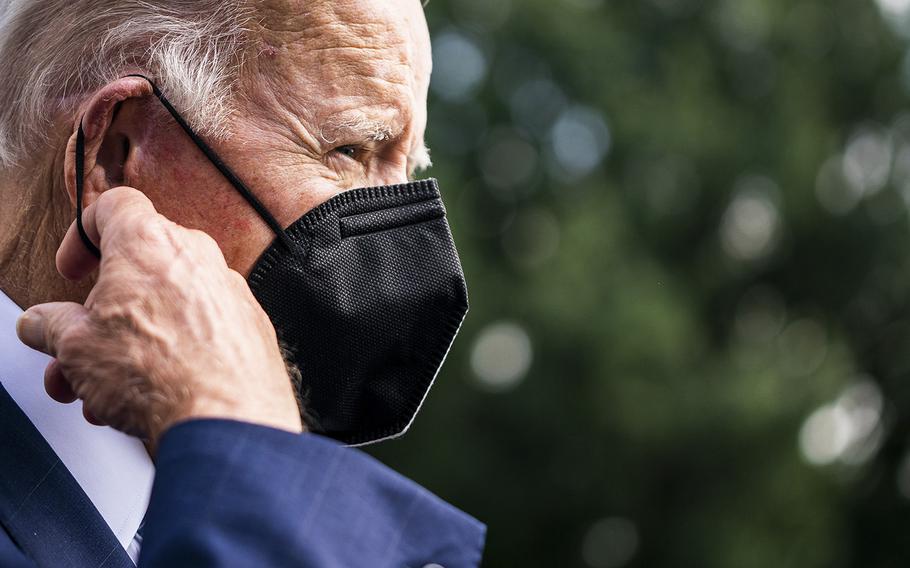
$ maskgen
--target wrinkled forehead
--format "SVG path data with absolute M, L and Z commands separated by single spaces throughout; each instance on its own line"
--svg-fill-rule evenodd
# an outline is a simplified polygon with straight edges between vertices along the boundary
M 297 103 L 299 116 L 324 122 L 354 120 L 367 109 L 378 119 L 390 122 L 393 129 L 404 129 L 416 116 L 425 113 L 426 95 L 431 67 L 430 42 L 420 0 L 271 0 L 262 3 L 257 19 L 261 27 L 257 35 L 258 45 L 253 46 L 259 72 L 266 75 L 271 87 Z

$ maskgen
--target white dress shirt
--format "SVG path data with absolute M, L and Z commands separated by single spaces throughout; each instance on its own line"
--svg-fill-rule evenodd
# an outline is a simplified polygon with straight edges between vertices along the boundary
M 137 533 L 146 511 L 154 475 L 154 466 L 142 442 L 110 428 L 90 425 L 82 416 L 81 401 L 66 405 L 53 401 L 44 390 L 43 375 L 50 358 L 23 345 L 16 336 L 15 325 L 22 310 L 0 290 L 0 382 L 42 435 L 93 503 L 135 563 L 142 539 Z

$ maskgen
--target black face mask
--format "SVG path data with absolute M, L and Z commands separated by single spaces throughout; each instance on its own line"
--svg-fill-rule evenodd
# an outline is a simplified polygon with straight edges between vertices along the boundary
M 310 430 L 356 446 L 399 436 L 409 428 L 437 374 L 468 310 L 466 284 L 435 179 L 397 185 L 356 189 L 341 193 L 304 215 L 284 230 L 255 196 L 190 127 L 151 81 L 154 94 L 198 147 L 277 234 L 277 238 L 256 263 L 247 282 L 274 325 L 279 338 L 302 375 L 299 393 Z M 85 246 L 100 258 L 100 251 L 87 236 L 81 223 L 84 174 L 84 134 L 80 125 L 76 144 L 77 226 Z

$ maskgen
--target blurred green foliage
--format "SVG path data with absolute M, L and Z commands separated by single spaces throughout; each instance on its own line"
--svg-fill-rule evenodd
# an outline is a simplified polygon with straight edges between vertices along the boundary
M 485 566 L 693 567 L 891 567 L 910 563 L 910 302 L 910 247 L 907 205 L 910 201 L 910 122 L 905 54 L 910 1 L 893 0 L 432 0 L 427 7 L 435 51 L 428 138 L 468 280 L 473 310 L 410 434 L 371 452 L 489 525 Z

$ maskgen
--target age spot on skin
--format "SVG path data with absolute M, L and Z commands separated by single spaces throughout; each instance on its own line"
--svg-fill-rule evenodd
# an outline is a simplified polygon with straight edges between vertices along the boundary
M 266 41 L 262 41 L 262 46 L 259 52 L 260 56 L 265 56 L 271 58 L 273 58 L 277 56 L 279 52 L 279 48 L 277 46 L 273 45 Z
M 234 230 L 244 234 L 250 232 L 252 228 L 252 224 L 248 218 L 236 217 L 232 223 L 232 227 Z

